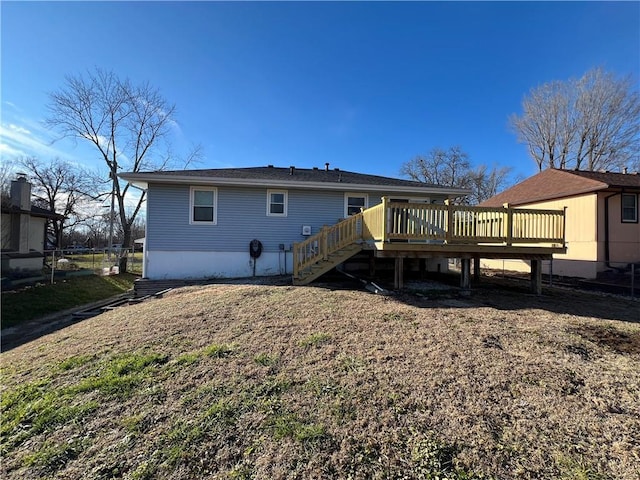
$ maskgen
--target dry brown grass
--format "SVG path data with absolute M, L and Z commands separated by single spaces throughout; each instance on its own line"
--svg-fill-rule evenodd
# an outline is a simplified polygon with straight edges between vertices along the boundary
M 2 468 L 5 478 L 257 478 L 357 478 L 511 478 L 640 479 L 640 304 L 616 298 L 557 291 L 539 298 L 508 289 L 482 289 L 469 299 L 407 295 L 387 298 L 363 292 L 316 287 L 216 285 L 178 289 L 161 299 L 109 312 L 2 354 L 4 400 L 27 394 L 41 382 L 41 392 L 58 392 L 70 406 L 93 405 L 87 414 L 72 413 L 34 432 L 34 413 L 4 431 Z M 76 388 L 129 360 L 130 367 L 117 369 L 118 375 L 133 375 L 130 389 L 123 392 L 101 388 Z M 147 363 L 134 365 L 129 354 L 148 358 Z

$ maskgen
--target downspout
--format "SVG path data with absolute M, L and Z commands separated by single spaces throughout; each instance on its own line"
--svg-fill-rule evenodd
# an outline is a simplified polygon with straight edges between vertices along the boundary
M 605 263 L 607 268 L 611 268 L 615 269 L 615 267 L 612 267 L 610 263 L 610 249 L 609 216 L 609 199 L 621 193 L 622 192 L 616 192 L 604 198 L 604 218 L 605 228 L 604 232 L 605 248 Z

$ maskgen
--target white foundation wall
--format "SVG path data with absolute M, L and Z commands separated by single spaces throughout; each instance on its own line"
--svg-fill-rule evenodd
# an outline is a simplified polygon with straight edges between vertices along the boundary
M 172 279 L 238 278 L 249 277 L 254 275 L 253 260 L 249 255 L 248 251 L 238 252 L 218 252 L 204 251 L 182 252 L 156 251 L 146 251 L 143 276 L 151 280 Z M 292 274 L 292 252 L 263 252 L 256 260 L 255 276 L 268 276 Z

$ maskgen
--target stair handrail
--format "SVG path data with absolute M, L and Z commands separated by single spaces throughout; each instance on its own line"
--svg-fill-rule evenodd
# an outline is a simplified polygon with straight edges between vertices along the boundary
M 362 213 L 358 213 L 348 217 L 333 225 L 329 226 L 325 226 L 317 233 L 309 237 L 304 241 L 293 244 L 293 277 L 298 279 L 300 272 L 322 260 L 327 260 L 330 255 L 362 239 Z

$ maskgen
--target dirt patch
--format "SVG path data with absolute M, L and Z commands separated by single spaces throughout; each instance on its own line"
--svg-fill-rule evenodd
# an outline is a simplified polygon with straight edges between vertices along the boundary
M 640 332 L 633 332 L 629 333 L 619 330 L 612 326 L 592 325 L 582 325 L 579 327 L 571 329 L 585 339 L 598 345 L 606 347 L 619 354 L 631 354 L 640 355 Z M 581 350 L 581 355 L 588 356 L 584 347 L 575 347 L 573 348 Z

